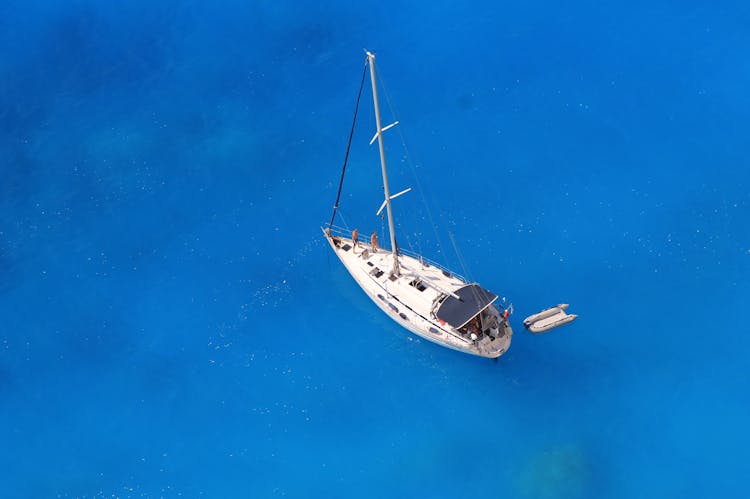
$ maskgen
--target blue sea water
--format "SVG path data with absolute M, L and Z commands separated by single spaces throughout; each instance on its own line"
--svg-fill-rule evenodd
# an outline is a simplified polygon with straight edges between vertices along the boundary
M 409 2 L 124 2 L 4 0 L 0 10 L 0 497 L 517 497 L 521 498 L 746 497 L 747 490 L 750 407 L 748 376 L 750 281 L 750 58 L 750 9 L 745 2 Z M 386 135 L 393 189 L 420 187 L 394 202 L 400 241 L 462 271 L 447 234 L 452 232 L 470 275 L 514 304 L 512 349 L 496 363 L 445 349 L 412 336 L 380 312 L 356 286 L 321 238 L 320 227 L 330 217 L 365 49 L 377 51 L 385 119 L 399 118 L 401 125 Z M 377 150 L 366 146 L 374 127 L 368 89 L 362 107 L 338 223 L 382 232 L 384 223 L 372 215 L 381 202 Z M 562 300 L 582 317 L 572 325 L 539 337 L 523 332 L 521 318 Z

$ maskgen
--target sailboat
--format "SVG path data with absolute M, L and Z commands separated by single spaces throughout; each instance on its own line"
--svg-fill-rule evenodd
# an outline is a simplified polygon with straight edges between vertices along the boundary
M 345 160 L 331 222 L 322 230 L 333 251 L 356 282 L 380 309 L 400 325 L 420 337 L 448 348 L 483 357 L 497 358 L 507 351 L 511 343 L 512 331 L 508 319 L 512 310 L 508 309 L 502 311 L 496 306 L 498 295 L 421 256 L 399 248 L 396 241 L 392 200 L 408 191 L 390 194 L 382 133 L 399 122 L 382 128 L 380 115 L 374 53 L 368 51 Z M 350 233 L 333 225 L 338 207 L 359 104 L 368 67 L 371 81 L 376 131 L 371 144 L 377 139 L 385 198 L 377 214 L 386 209 L 390 239 L 390 250 L 378 247 L 375 232 L 370 241 L 359 241 L 357 233 Z

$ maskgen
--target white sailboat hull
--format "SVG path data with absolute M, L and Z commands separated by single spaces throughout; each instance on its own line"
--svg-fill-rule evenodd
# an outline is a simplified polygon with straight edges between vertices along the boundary
M 333 235 L 324 228 L 324 233 L 333 251 L 360 287 L 381 310 L 398 324 L 424 339 L 455 350 L 484 357 L 495 358 L 506 352 L 511 342 L 512 330 L 508 322 L 492 304 L 488 306 L 474 319 L 480 326 L 473 337 L 466 327 L 458 329 L 439 319 L 434 313 L 437 302 L 448 293 L 452 293 L 467 285 L 462 279 L 438 267 L 403 254 L 399 254 L 400 276 L 390 276 L 393 257 L 391 253 L 382 249 L 373 253 L 370 245 L 361 243 L 355 249 L 351 238 Z

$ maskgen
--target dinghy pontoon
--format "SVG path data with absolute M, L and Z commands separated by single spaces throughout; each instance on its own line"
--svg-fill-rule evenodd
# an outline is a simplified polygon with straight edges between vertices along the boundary
M 567 304 L 560 304 L 546 309 L 536 314 L 530 316 L 525 319 L 523 323 L 526 329 L 533 333 L 540 333 L 545 332 L 569 323 L 575 320 L 579 316 L 575 314 L 569 315 L 565 312 L 569 305 Z

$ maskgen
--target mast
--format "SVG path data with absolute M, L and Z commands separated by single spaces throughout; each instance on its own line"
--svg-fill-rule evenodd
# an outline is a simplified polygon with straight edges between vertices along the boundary
M 376 82 L 375 63 L 375 55 L 368 51 L 366 51 L 369 64 L 373 96 L 376 125 L 376 133 L 378 141 L 386 206 L 391 244 L 391 250 L 393 257 L 393 264 L 392 275 L 399 275 L 400 273 L 396 243 L 394 224 L 387 174 L 386 164 L 378 98 Z

